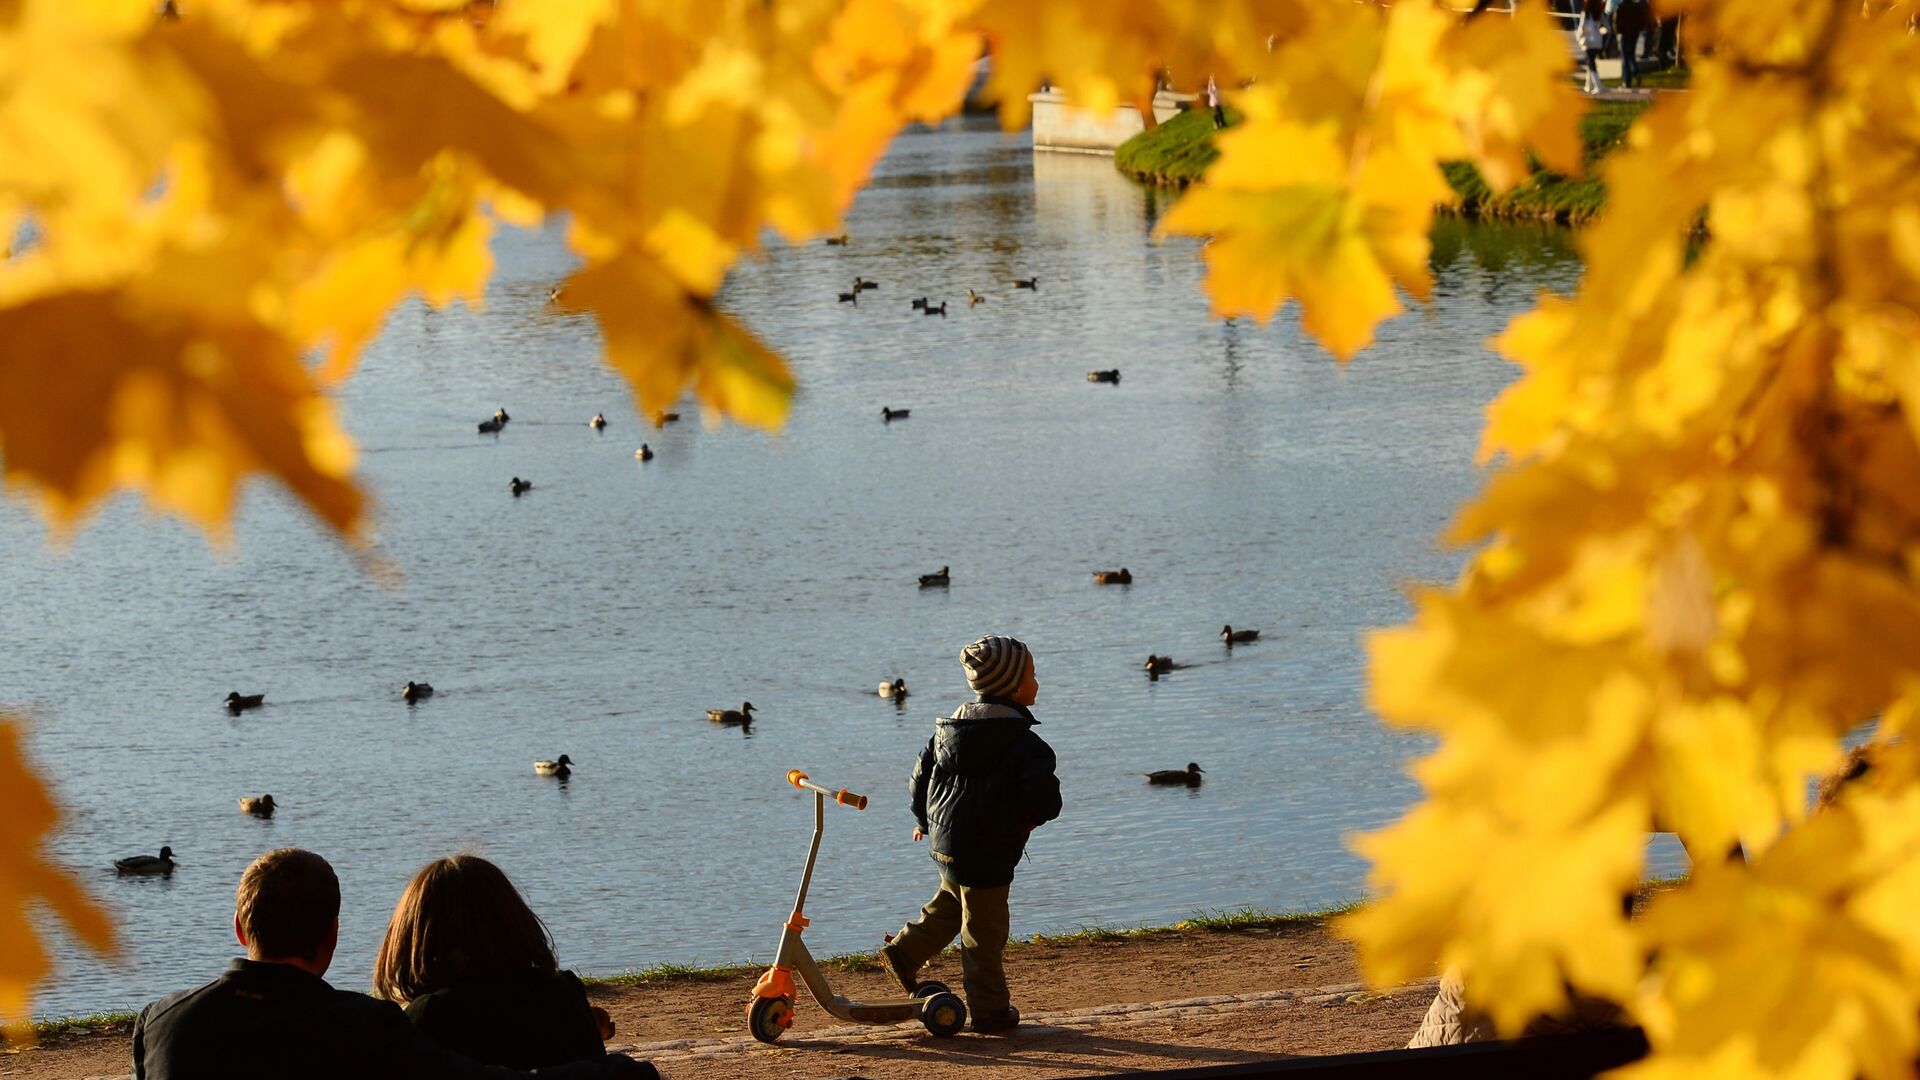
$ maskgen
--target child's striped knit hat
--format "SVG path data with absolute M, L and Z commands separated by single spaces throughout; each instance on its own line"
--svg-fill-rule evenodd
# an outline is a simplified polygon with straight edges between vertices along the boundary
M 1031 662 L 1031 654 L 1026 645 L 1015 638 L 988 635 L 967 646 L 960 655 L 969 685 L 980 696 L 1009 697 L 1020 687 Z

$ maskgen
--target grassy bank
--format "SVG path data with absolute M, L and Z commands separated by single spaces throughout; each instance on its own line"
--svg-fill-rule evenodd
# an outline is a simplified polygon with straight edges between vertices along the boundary
M 1032 946 L 1062 946 L 1136 940 L 1186 933 L 1230 933 L 1272 929 L 1321 922 L 1356 910 L 1361 902 L 1353 901 L 1332 907 L 1304 912 L 1274 912 L 1249 906 L 1234 909 L 1197 911 L 1189 918 L 1170 925 L 1135 927 L 1083 926 L 1011 940 L 1009 950 Z M 741 977 L 764 970 L 765 962 L 708 966 L 681 964 L 661 964 L 607 976 L 584 978 L 583 982 L 630 986 L 681 980 L 710 981 Z M 842 973 L 880 970 L 877 952 L 857 952 L 819 959 L 821 967 Z
M 1530 178 L 1505 195 L 1494 196 L 1473 166 L 1460 162 L 1443 165 L 1446 178 L 1459 197 L 1458 203 L 1446 209 L 1471 216 L 1552 220 L 1576 224 L 1593 218 L 1605 203 L 1605 188 L 1596 175 L 1598 162 L 1622 144 L 1630 123 L 1648 106 L 1643 102 L 1595 102 L 1579 124 L 1585 151 L 1585 176 L 1575 179 L 1538 168 Z M 1193 109 L 1123 143 L 1115 152 L 1115 165 L 1122 173 L 1145 183 L 1181 188 L 1199 178 L 1218 155 L 1210 113 Z

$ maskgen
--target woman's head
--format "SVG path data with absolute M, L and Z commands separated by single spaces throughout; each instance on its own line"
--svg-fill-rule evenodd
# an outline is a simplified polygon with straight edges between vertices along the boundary
M 396 907 L 375 962 L 375 993 L 390 1000 L 404 1002 L 468 979 L 530 972 L 553 973 L 557 967 L 549 933 L 502 871 L 492 863 L 478 856 L 462 854 L 430 862 L 412 878 Z

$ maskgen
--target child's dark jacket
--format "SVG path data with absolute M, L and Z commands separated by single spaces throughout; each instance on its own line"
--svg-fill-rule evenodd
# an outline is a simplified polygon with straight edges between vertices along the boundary
M 1031 829 L 1057 817 L 1062 806 L 1053 750 L 1032 729 L 1038 722 L 1026 707 L 1003 699 L 985 698 L 959 707 L 953 715 L 936 721 L 935 733 L 916 761 L 910 783 L 914 816 L 931 841 L 932 855 L 947 880 L 969 887 L 990 888 L 1009 885 Z

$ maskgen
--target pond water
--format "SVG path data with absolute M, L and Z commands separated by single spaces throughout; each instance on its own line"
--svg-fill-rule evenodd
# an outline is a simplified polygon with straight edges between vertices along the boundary
M 816 953 L 873 948 L 932 892 L 936 869 L 910 837 L 904 780 L 933 718 L 966 697 L 957 651 L 986 631 L 1021 636 L 1038 655 L 1040 732 L 1057 748 L 1066 811 L 1035 835 L 1012 896 L 1014 933 L 1180 919 L 1201 908 L 1314 908 L 1363 894 L 1365 872 L 1346 840 L 1395 817 L 1415 795 L 1403 767 L 1424 745 L 1381 729 L 1364 704 L 1364 634 L 1406 616 L 1405 583 L 1450 577 L 1459 562 L 1431 539 L 1480 478 L 1470 463 L 1484 406 L 1513 375 L 1483 344 L 1541 288 L 1568 289 L 1579 272 L 1567 235 L 1549 229 L 1440 223 L 1435 303 L 1384 327 L 1379 345 L 1342 367 L 1304 338 L 1292 313 L 1267 328 L 1208 316 L 1197 243 L 1149 238 L 1171 195 L 1132 186 L 1105 159 L 1033 153 L 1026 138 L 961 121 L 900 137 L 849 217 L 849 246 L 777 247 L 730 278 L 721 301 L 791 359 L 804 387 L 781 434 L 683 422 L 644 431 L 590 324 L 544 303 L 571 265 L 559 228 L 502 235 L 485 312 L 403 307 L 341 394 L 397 583 L 376 582 L 306 514 L 266 486 L 249 490 L 229 550 L 120 501 L 59 552 L 23 503 L 1 503 L 0 703 L 31 716 L 29 749 L 67 813 L 51 849 L 115 915 L 128 948 L 107 964 L 54 935 L 59 972 L 35 1000 L 42 1016 L 124 1008 L 211 977 L 231 954 L 231 893 L 247 860 L 273 846 L 304 845 L 332 860 L 345 891 L 335 985 L 364 988 L 390 907 L 419 864 L 465 847 L 500 862 L 552 928 L 563 963 L 596 974 L 656 963 L 767 960 L 791 900 L 811 823 L 811 801 L 782 782 L 789 767 L 872 795 L 868 811 L 832 810 L 810 909 Z M 169 844 L 180 862 L 171 879 L 116 879 L 112 859 Z M 1203 788 L 1148 789 L 1142 771 L 1205 766 Z M 533 775 L 531 761 L 566 752 L 577 764 L 567 785 Z M 755 703 L 751 732 L 709 724 L 704 711 Z M 282 806 L 271 822 L 240 815 L 235 798 L 268 791 Z M 267 693 L 266 707 L 233 718 L 219 704 L 230 690 Z M 1227 652 L 1217 636 L 1224 623 L 1261 630 L 1259 642 Z M 1191 665 L 1153 683 L 1140 668 L 1150 651 Z M 397 694 L 406 679 L 432 682 L 438 696 L 409 708 Z M 855 305 L 834 300 L 856 274 L 882 283 Z M 514 417 L 498 438 L 474 432 L 497 405 Z M 1125 566 L 1132 586 L 1096 587 L 1090 571 Z M 873 693 L 896 676 L 914 692 L 900 708 Z M 919 590 L 916 576 L 951 565 L 951 588 Z M 944 319 L 908 308 L 922 294 L 950 303 Z M 1095 386 L 1084 373 L 1115 366 L 1122 383 Z

